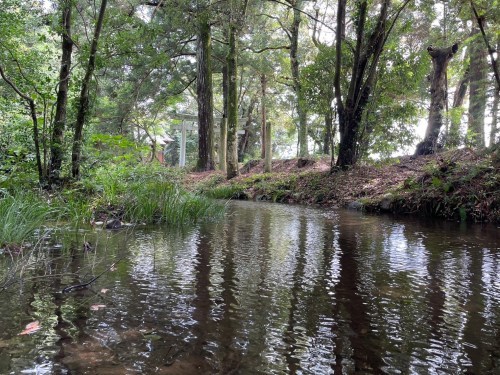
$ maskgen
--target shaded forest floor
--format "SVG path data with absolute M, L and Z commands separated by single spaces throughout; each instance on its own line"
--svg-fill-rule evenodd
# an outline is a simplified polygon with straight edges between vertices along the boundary
M 315 205 L 327 207 L 344 207 L 372 212 L 387 212 L 440 217 L 451 220 L 500 223 L 500 160 L 499 153 L 477 153 L 470 149 L 460 149 L 417 158 L 406 156 L 371 165 L 360 165 L 345 171 L 336 171 L 330 174 L 330 158 L 273 160 L 273 173 L 263 173 L 263 162 L 255 160 L 247 163 L 240 169 L 240 176 L 229 181 L 221 171 L 189 173 L 184 180 L 185 187 L 213 198 L 254 200 Z

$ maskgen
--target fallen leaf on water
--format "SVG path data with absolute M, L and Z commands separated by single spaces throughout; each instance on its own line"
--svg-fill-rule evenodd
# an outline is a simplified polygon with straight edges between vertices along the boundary
M 26 325 L 25 330 L 18 334 L 21 335 L 25 335 L 33 333 L 37 331 L 41 328 L 39 321 L 35 321 Z
M 106 307 L 106 305 L 100 304 L 95 304 L 90 306 L 90 309 L 94 311 L 98 311 L 99 310 Z
M 109 290 L 110 289 L 103 289 L 105 288 L 101 289 L 100 293 L 101 292 L 103 294 L 107 293 Z

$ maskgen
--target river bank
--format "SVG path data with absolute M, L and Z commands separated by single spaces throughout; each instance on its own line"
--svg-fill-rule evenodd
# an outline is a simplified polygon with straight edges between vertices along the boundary
M 345 171 L 340 170 L 330 173 L 330 158 L 273 160 L 273 173 L 263 173 L 263 161 L 250 161 L 243 166 L 238 177 L 227 181 L 222 171 L 217 171 L 188 174 L 184 181 L 185 187 L 213 198 L 255 200 L 312 205 L 336 208 L 344 207 L 371 212 L 384 212 L 439 217 L 449 220 L 462 221 L 500 223 L 500 162 L 497 155 L 490 153 L 478 153 L 470 149 L 461 149 L 427 156 L 417 157 L 406 156 L 371 165 L 359 165 Z

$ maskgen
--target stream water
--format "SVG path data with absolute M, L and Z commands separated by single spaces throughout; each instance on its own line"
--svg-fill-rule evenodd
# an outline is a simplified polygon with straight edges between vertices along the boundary
M 91 230 L 70 231 L 53 234 L 42 251 L 25 257 L 21 263 L 22 279 L 15 278 L 13 257 L 0 256 L 0 278 L 13 284 L 0 293 L 0 374 L 404 374 L 500 374 L 500 230 L 495 227 L 441 222 L 428 222 L 367 215 L 348 211 L 325 211 L 295 206 L 232 201 L 223 220 L 182 230 L 163 227 L 147 227 L 121 231 Z M 88 288 L 61 293 L 66 286 L 85 282 L 102 273 Z M 37 321 L 40 328 L 29 334 L 20 335 L 27 324 Z M 94 251 L 83 251 L 83 242 L 88 242 Z

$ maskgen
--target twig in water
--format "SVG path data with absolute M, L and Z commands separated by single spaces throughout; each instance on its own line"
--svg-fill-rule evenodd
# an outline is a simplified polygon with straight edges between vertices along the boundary
M 84 289 L 86 288 L 111 269 L 118 263 L 126 257 L 124 256 L 120 258 L 117 261 L 112 264 L 105 270 L 98 275 L 93 278 L 89 281 L 85 283 L 74 285 L 69 286 L 64 288 L 61 293 L 68 293 L 74 290 L 79 290 Z

